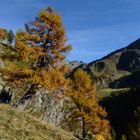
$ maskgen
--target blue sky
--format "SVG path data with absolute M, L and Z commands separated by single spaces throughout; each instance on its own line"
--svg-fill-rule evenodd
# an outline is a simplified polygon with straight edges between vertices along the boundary
M 0 27 L 11 29 L 15 31 L 20 28 L 24 28 L 24 23 L 27 22 L 35 17 L 40 9 L 48 7 L 50 5 L 62 15 L 63 22 L 67 32 L 68 39 L 68 43 L 73 44 L 73 51 L 69 54 L 68 59 L 71 60 L 82 60 L 85 62 L 89 62 L 98 59 L 115 50 L 124 47 L 139 38 L 140 38 L 140 15 L 139 17 L 140 9 L 140 0 L 0 0 Z

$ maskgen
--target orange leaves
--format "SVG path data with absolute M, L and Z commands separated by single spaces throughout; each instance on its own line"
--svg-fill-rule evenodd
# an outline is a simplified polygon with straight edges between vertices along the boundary
M 49 7 L 50 8 L 46 9 L 40 11 L 38 16 L 32 21 L 27 24 L 26 25 L 26 30 L 27 32 L 25 36 L 26 40 L 28 44 L 32 42 L 34 42 L 34 47 L 38 47 L 39 46 L 43 48 L 45 53 L 47 57 L 48 55 L 50 60 L 46 63 L 48 63 L 48 65 L 57 65 L 54 63 L 58 63 L 65 59 L 65 54 L 69 52 L 70 51 L 72 47 L 69 45 L 65 45 L 66 40 L 66 36 L 64 28 L 62 23 L 61 16 L 51 8 Z
M 70 45 L 67 46 L 63 48 L 63 52 L 68 52 L 72 50 L 72 46 Z
M 6 30 L 0 28 L 0 39 L 5 39 L 7 35 L 7 34 Z
M 95 85 L 90 76 L 86 72 L 81 69 L 77 69 L 72 78 L 69 86 L 70 86 L 68 93 L 69 96 L 73 99 L 79 110 L 79 115 L 83 117 L 84 119 L 85 127 L 84 125 L 85 132 L 89 131 L 93 134 L 101 134 L 106 139 L 110 138 L 110 127 L 109 122 L 105 119 L 107 114 L 103 108 L 98 104 L 98 99 Z M 106 128 L 105 126 L 106 124 Z
M 47 23 L 51 23 L 51 22 L 55 24 L 61 25 L 62 24 L 61 20 L 61 16 L 56 12 L 54 12 L 53 8 L 50 12 L 49 7 L 48 9 L 42 10 L 40 11 L 39 16 L 42 20 L 42 21 L 46 22 L 47 20 Z
M 43 85 L 47 88 L 52 89 L 50 90 L 54 90 L 58 88 L 58 89 L 65 90 L 67 86 L 68 82 L 69 81 L 65 79 L 64 74 L 65 73 L 63 73 L 59 70 L 57 69 L 53 69 L 55 70 L 47 71 L 42 71 L 41 78 L 42 76 Z
M 30 82 L 36 85 L 37 85 L 41 84 L 42 80 L 41 82 L 41 78 L 42 77 L 38 76 L 35 72 L 29 80 Z
M 68 70 L 68 69 L 67 65 L 64 65 L 64 60 L 67 53 L 71 50 L 71 46 L 66 45 L 66 36 L 64 28 L 62 23 L 61 16 L 51 8 L 47 8 L 49 9 L 41 10 L 38 16 L 32 21 L 31 21 L 27 24 L 25 24 L 25 31 L 20 30 L 16 33 L 16 37 L 15 39 L 16 43 L 14 48 L 16 49 L 14 50 L 6 51 L 3 55 L 8 63 L 5 68 L 4 67 L 9 82 L 16 83 L 28 82 L 31 84 L 40 85 L 45 87 L 51 90 L 59 89 L 59 90 L 63 91 L 67 89 L 68 80 L 65 79 L 65 75 Z M 14 61 L 12 61 L 12 58 L 14 58 Z M 6 55 L 8 56 L 10 57 L 6 57 Z M 10 64 L 9 66 L 7 65 Z
M 84 71 L 82 69 L 78 69 L 74 74 L 74 78 L 75 86 L 76 89 L 82 92 L 85 90 L 90 91 L 90 90 L 94 90 L 95 93 L 96 90 L 94 84 L 93 86 L 93 81 L 91 80 L 90 75 L 89 75 Z
M 34 45 L 34 40 L 38 41 L 40 39 L 39 35 L 33 36 L 31 36 L 31 35 L 27 33 L 22 31 L 18 31 L 16 35 L 16 47 L 19 51 L 20 49 L 21 55 L 21 59 L 24 61 L 28 61 L 32 60 L 33 61 L 37 61 L 41 55 L 45 54 L 44 53 L 43 50 L 44 52 L 43 48 L 34 46 L 35 44 Z M 30 45 L 29 43 L 30 41 Z
M 78 99 L 78 105 L 79 103 L 82 104 L 84 105 L 80 107 L 89 106 L 87 107 L 97 106 L 97 95 L 95 85 L 94 86 L 93 82 L 90 77 L 86 72 L 81 69 L 78 69 L 74 74 L 72 79 L 71 82 L 71 90 L 73 90 L 69 93 L 71 93 L 74 99 L 75 97 L 77 101 Z

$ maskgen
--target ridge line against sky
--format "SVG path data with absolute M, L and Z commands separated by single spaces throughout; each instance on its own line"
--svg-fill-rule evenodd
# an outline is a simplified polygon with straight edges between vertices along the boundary
M 67 33 L 68 39 L 68 43 L 73 44 L 73 51 L 69 54 L 68 59 L 71 60 L 81 60 L 85 62 L 89 62 L 102 57 L 115 50 L 126 46 L 130 43 L 140 38 L 140 20 L 139 16 L 140 10 L 140 0 L 105 0 L 107 1 L 99 0 L 1 0 L 0 9 L 0 27 L 11 29 L 15 32 L 20 28 L 23 29 L 24 27 L 24 23 L 29 21 L 33 19 L 42 8 L 46 8 L 50 5 L 57 11 L 61 14 Z

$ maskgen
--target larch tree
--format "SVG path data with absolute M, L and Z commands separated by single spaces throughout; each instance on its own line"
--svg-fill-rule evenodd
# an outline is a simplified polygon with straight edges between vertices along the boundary
M 64 61 L 67 53 L 73 48 L 69 45 L 66 45 L 66 40 L 67 40 L 65 31 L 64 27 L 62 23 L 61 16 L 50 7 L 47 9 L 41 10 L 36 18 L 25 25 L 26 31 L 19 30 L 16 34 L 15 41 L 15 47 L 10 47 L 5 49 L 4 53 L 1 54 L 1 58 L 5 61 L 5 68 L 0 71 L 3 73 L 5 79 L 9 85 L 15 87 L 24 83 L 27 83 L 31 86 L 27 92 L 14 106 L 23 110 L 35 94 L 39 87 L 44 87 L 52 91 L 56 90 L 64 93 L 68 82 L 65 78 L 65 74 L 68 70 L 68 69 Z
M 103 138 L 107 140 L 111 140 L 110 130 L 110 126 L 109 122 L 106 118 L 107 114 L 103 108 L 98 104 L 98 99 L 95 85 L 94 85 L 93 81 L 90 76 L 86 72 L 81 69 L 78 69 L 73 75 L 71 79 L 70 85 L 69 89 L 68 94 L 73 100 L 77 106 L 79 110 L 79 111 L 78 115 L 82 117 L 83 127 L 83 138 L 85 138 L 86 134 L 89 132 L 94 135 L 95 135 L 96 138 L 95 139 Z

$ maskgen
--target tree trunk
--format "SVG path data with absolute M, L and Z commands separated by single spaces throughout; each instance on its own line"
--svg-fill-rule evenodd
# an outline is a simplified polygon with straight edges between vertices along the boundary
M 21 110 L 25 110 L 24 109 L 28 104 L 31 100 L 32 98 L 36 93 L 36 89 L 37 89 L 35 85 L 33 84 L 32 84 L 28 91 L 26 93 L 18 102 L 13 105 L 13 107 Z

